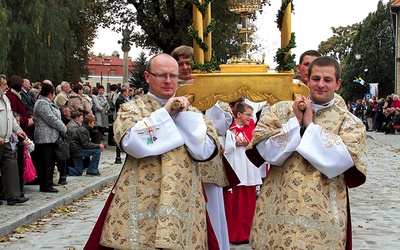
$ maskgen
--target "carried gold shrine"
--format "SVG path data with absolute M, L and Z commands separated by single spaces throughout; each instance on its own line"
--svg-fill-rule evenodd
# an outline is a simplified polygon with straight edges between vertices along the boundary
M 218 100 L 226 102 L 237 101 L 242 95 L 254 102 L 258 102 L 267 101 L 271 104 L 281 100 L 292 100 L 299 95 L 309 95 L 309 90 L 306 85 L 293 82 L 294 71 L 284 72 L 268 72 L 268 65 L 255 62 L 249 57 L 248 52 L 250 45 L 248 37 L 252 31 L 247 25 L 247 15 L 256 11 L 260 8 L 261 0 L 227 0 L 229 10 L 240 15 L 242 21 L 241 28 L 239 29 L 242 39 L 242 53 L 238 58 L 237 62 L 229 64 L 220 65 L 220 72 L 193 74 L 194 79 L 192 83 L 181 85 L 177 91 L 177 96 L 188 95 L 192 96 L 191 104 L 203 111 L 213 106 Z M 201 39 L 208 45 L 209 49 L 205 52 L 201 49 L 196 40 L 193 41 L 194 55 L 194 61 L 199 63 L 204 64 L 204 60 L 211 61 L 211 53 L 212 49 L 211 38 L 211 33 L 206 37 L 202 37 L 204 27 L 207 27 L 211 19 L 211 6 L 209 3 L 206 15 L 204 18 L 194 3 L 193 8 L 193 24 Z M 283 17 L 281 33 L 281 48 L 287 47 L 291 34 L 291 4 L 289 3 Z M 198 0 L 202 5 L 205 0 Z M 282 4 L 286 1 L 282 0 Z

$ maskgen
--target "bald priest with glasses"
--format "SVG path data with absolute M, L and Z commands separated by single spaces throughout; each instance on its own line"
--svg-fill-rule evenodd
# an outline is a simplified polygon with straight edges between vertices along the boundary
M 178 86 L 178 65 L 175 59 L 167 54 L 158 54 L 150 59 L 144 74 L 146 81 L 149 85 L 149 93 L 141 97 L 123 104 L 119 109 L 114 126 L 115 140 L 117 144 L 127 155 L 123 168 L 105 208 L 103 209 L 104 221 L 100 230 L 95 227 L 85 249 L 93 249 L 92 240 L 97 230 L 102 232 L 98 242 L 103 247 L 122 249 L 207 249 L 207 236 L 206 203 L 203 193 L 200 171 L 196 162 L 208 160 L 216 155 L 218 147 L 218 136 L 212 123 L 196 109 L 192 107 L 185 97 L 174 97 Z M 173 102 L 179 102 L 182 106 L 178 109 L 172 108 Z

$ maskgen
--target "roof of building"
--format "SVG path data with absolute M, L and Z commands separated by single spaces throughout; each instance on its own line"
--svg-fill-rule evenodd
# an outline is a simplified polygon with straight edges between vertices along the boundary
M 391 5 L 391 10 L 392 22 L 392 26 L 394 30 L 397 30 L 397 24 L 398 20 L 397 20 L 398 18 L 397 17 L 400 11 L 400 0 L 395 0 Z
M 390 5 L 393 6 L 400 6 L 400 0 L 397 0 L 395 1 Z
M 88 65 L 105 65 L 103 66 L 110 65 L 116 66 L 120 65 L 123 65 L 123 58 L 120 58 L 119 55 L 111 56 L 98 57 L 93 54 L 91 54 L 91 56 L 88 62 Z M 128 57 L 128 65 L 131 65 L 133 62 L 131 57 Z

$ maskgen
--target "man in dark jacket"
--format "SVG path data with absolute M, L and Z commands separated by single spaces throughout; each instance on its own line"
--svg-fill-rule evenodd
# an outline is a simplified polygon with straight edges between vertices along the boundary
M 115 111 L 117 114 L 120 107 L 123 103 L 128 102 L 128 99 L 129 93 L 128 89 L 124 88 L 122 88 L 118 97 L 116 100 L 116 104 L 115 105 L 116 109 Z
M 92 143 L 90 138 L 90 129 L 94 127 L 95 121 L 95 117 L 92 115 L 88 115 L 84 117 L 82 126 L 77 127 L 70 139 L 70 151 L 74 164 L 74 168 L 69 167 L 69 175 L 76 176 L 81 176 L 83 173 L 83 156 L 91 156 L 90 163 L 87 170 L 86 175 L 99 176 L 100 174 L 98 167 L 102 150 L 105 148 L 103 144 Z
M 29 92 L 32 87 L 30 82 L 29 79 L 23 79 L 23 84 L 20 92 L 22 103 L 25 105 L 26 109 L 28 115 L 32 115 L 35 102 L 35 100 L 34 98 Z
M 67 179 L 67 160 L 57 160 L 57 168 L 60 174 L 60 178 L 59 179 L 58 184 L 63 185 L 64 185 L 68 184 Z M 61 117 L 62 122 L 67 126 L 67 125 L 71 120 L 71 112 L 69 106 L 65 105 L 64 105 L 60 107 Z M 68 126 L 67 128 L 67 134 L 68 132 Z
M 60 109 L 61 115 L 61 119 L 66 126 L 71 120 L 71 111 L 69 106 L 65 105 L 63 106 L 61 106 Z

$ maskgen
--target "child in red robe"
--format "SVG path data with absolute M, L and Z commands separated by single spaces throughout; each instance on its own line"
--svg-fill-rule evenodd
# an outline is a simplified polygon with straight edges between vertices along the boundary
M 252 139 L 252 135 L 255 125 L 253 118 L 253 107 L 243 102 L 239 102 L 234 108 L 235 121 L 229 129 L 226 136 L 225 149 L 225 157 L 233 168 L 240 180 L 240 184 L 224 192 L 224 202 L 230 242 L 234 244 L 239 244 L 248 243 L 256 202 L 256 187 L 262 183 L 260 172 L 257 167 L 248 160 L 245 153 L 246 147 Z

